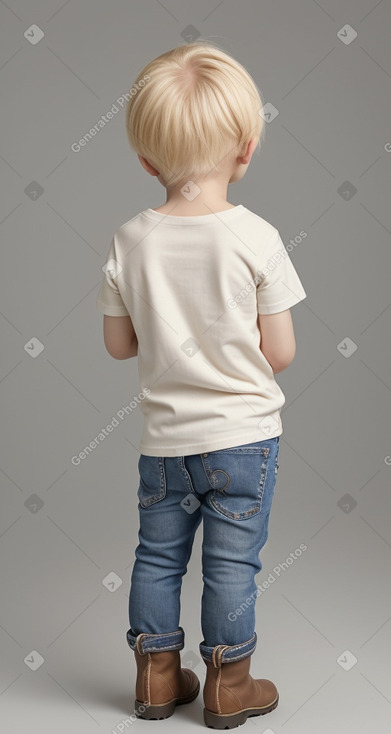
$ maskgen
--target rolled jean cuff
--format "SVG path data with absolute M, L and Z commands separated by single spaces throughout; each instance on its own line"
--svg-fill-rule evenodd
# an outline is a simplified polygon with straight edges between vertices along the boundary
M 171 650 L 180 650 L 184 648 L 184 631 L 182 627 L 179 627 L 176 631 L 168 633 L 157 634 L 147 633 L 134 634 L 131 628 L 127 631 L 126 636 L 128 644 L 133 651 L 137 649 L 140 654 L 144 654 L 148 652 L 155 652 Z
M 242 659 L 251 655 L 256 648 L 257 642 L 257 634 L 254 632 L 254 636 L 247 641 L 237 645 L 232 646 L 224 645 L 220 645 L 213 647 L 208 647 L 203 642 L 199 644 L 200 653 L 204 661 L 209 661 L 213 662 L 215 668 L 220 668 L 222 663 L 233 662 Z

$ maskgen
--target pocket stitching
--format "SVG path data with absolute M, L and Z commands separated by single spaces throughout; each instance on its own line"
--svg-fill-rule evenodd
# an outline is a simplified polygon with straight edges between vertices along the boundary
M 222 514 L 230 519 L 241 520 L 246 519 L 260 513 L 262 509 L 262 503 L 267 473 L 268 460 L 270 453 L 270 447 L 261 447 L 261 454 L 263 459 L 261 467 L 261 476 L 259 480 L 258 494 L 258 498 L 254 507 L 241 513 L 235 513 L 231 512 L 221 505 L 216 498 L 216 492 L 222 492 L 222 490 L 216 489 L 213 491 L 210 497 L 210 502 L 215 509 Z M 243 453 L 247 450 L 241 450 L 236 453 Z M 224 488 L 223 493 L 225 493 L 226 488 Z M 253 449 L 249 450 L 253 452 Z
M 140 470 L 140 465 L 141 457 L 140 455 L 139 464 L 139 477 L 138 498 L 140 506 L 144 509 L 157 502 L 163 499 L 166 495 L 166 479 L 164 461 L 164 457 L 158 457 L 159 474 L 159 478 L 160 486 L 159 491 L 143 500 L 141 500 L 141 488 L 146 493 L 150 490 L 142 478 Z

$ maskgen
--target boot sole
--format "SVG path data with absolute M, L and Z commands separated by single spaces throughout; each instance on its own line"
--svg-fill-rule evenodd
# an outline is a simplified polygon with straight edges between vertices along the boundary
M 226 715 L 213 713 L 204 708 L 204 721 L 205 725 L 211 728 L 223 730 L 224 729 L 231 729 L 239 726 L 245 723 L 248 717 L 263 715 L 272 711 L 277 707 L 279 699 L 279 694 L 276 698 L 270 705 L 263 707 L 244 709 L 236 713 Z
M 197 687 L 193 693 L 186 697 L 174 699 L 164 704 L 152 705 L 149 706 L 140 701 L 135 700 L 135 713 L 138 718 L 153 720 L 165 719 L 170 717 L 174 713 L 176 706 L 192 702 L 198 695 L 200 690 L 200 684 L 199 681 Z

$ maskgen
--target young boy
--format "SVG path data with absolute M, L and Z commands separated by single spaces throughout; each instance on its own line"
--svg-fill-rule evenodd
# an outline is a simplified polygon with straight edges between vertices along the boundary
M 195 700 L 201 684 L 192 670 L 181 668 L 180 651 L 184 646 L 184 629 L 179 625 L 181 584 L 190 558 L 195 532 L 203 520 L 202 570 L 203 586 L 201 619 L 203 638 L 198 648 L 207 668 L 203 692 L 205 725 L 219 729 L 238 727 L 250 716 L 268 713 L 278 705 L 279 693 L 272 681 L 250 677 L 250 658 L 257 645 L 254 608 L 257 592 L 254 576 L 263 568 L 258 555 L 265 544 L 278 467 L 279 437 L 283 431 L 279 412 L 286 398 L 273 377 L 291 364 L 296 348 L 290 308 L 307 296 L 276 228 L 241 204 L 235 206 L 227 202 L 227 186 L 242 179 L 264 131 L 261 96 L 251 76 L 237 61 L 214 45 L 199 41 L 170 50 L 149 63 L 137 76 L 126 111 L 127 135 L 143 167 L 167 189 L 166 204 L 142 211 L 120 227 L 113 236 L 96 305 L 104 315 L 104 344 L 115 359 L 126 359 L 137 355 L 144 425 L 140 444 L 138 502 L 140 528 L 131 580 L 127 642 L 134 652 L 137 666 L 135 714 L 143 719 L 169 718 L 176 706 Z

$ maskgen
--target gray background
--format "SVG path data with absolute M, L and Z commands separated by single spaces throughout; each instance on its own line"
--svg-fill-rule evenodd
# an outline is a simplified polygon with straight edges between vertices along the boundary
M 20 732 L 120 732 L 133 710 L 135 663 L 126 642 L 129 581 L 137 539 L 137 465 L 142 416 L 137 408 L 77 467 L 70 462 L 139 391 L 136 360 L 114 361 L 103 348 L 102 315 L 94 306 L 111 237 L 115 230 L 141 210 L 165 203 L 165 190 L 142 169 L 126 138 L 123 109 L 77 154 L 70 149 L 129 88 L 143 65 L 165 51 L 189 40 L 191 33 L 217 42 L 250 70 L 264 97 L 280 113 L 267 125 L 265 143 L 241 182 L 229 187 L 229 202 L 242 203 L 278 228 L 286 246 L 303 230 L 307 235 L 289 253 L 309 297 L 292 309 L 297 343 L 296 360 L 276 378 L 285 394 L 279 475 L 259 585 L 272 573 L 276 579 L 256 602 L 259 644 L 252 661 L 252 675 L 274 679 L 280 693 L 280 706 L 268 716 L 249 719 L 246 728 L 269 734 L 388 732 L 391 718 L 390 629 L 391 498 L 390 365 L 390 113 L 391 63 L 389 37 L 391 6 L 387 0 L 238 2 L 116 1 L 9 0 L 0 4 L 1 162 L 1 376 L 1 625 L 0 718 L 10 730 Z M 181 623 L 186 633 L 182 662 L 192 665 L 203 683 L 206 668 L 199 656 L 201 576 L 200 567 L 201 526 L 183 585 Z M 199 731 L 202 724 L 202 696 L 166 721 L 127 723 L 138 731 Z M 279 575 L 276 570 L 303 542 L 308 549 Z M 35 23 L 44 37 L 34 45 L 24 34 Z

